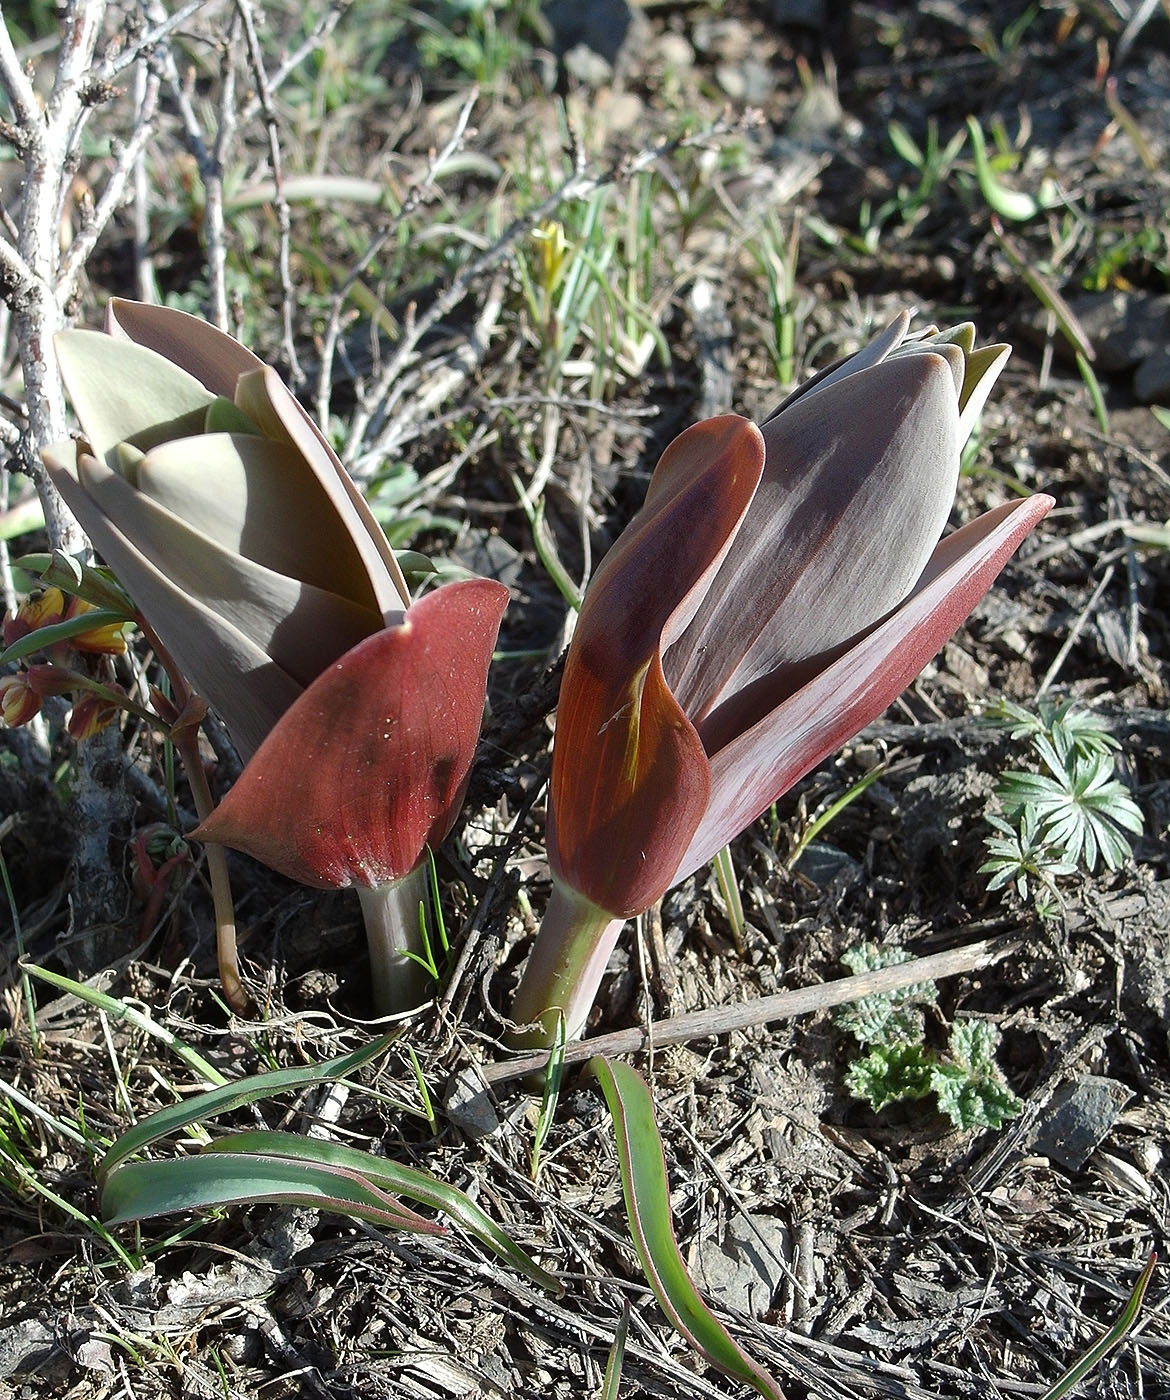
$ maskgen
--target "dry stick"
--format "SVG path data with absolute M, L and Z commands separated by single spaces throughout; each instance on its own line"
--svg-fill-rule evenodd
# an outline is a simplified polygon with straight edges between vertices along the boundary
M 1092 595 L 1079 615 L 1044 677 L 1036 693 L 1036 699 L 1042 698 L 1055 680 L 1085 624 L 1095 608 L 1097 603 L 1115 573 L 1114 567 L 1111 563 L 1107 568 Z
M 224 198 L 224 169 L 236 132 L 236 71 L 232 47 L 239 15 L 234 12 L 222 44 L 220 73 L 221 83 L 217 114 L 218 123 L 208 168 L 199 170 L 204 182 L 204 219 L 211 319 L 217 328 L 225 332 L 229 330 L 226 278 L 227 249 Z
M 422 338 L 463 301 L 478 278 L 495 268 L 516 243 L 569 200 L 583 200 L 601 188 L 628 179 L 679 150 L 700 144 L 716 135 L 736 129 L 740 123 L 718 120 L 699 132 L 678 138 L 664 139 L 613 162 L 605 171 L 596 175 L 586 174 L 584 154 L 575 146 L 573 171 L 546 198 L 512 221 L 495 242 L 471 260 L 437 296 L 425 312 L 404 326 L 402 339 L 372 385 L 362 395 L 352 421 L 344 459 L 353 461 L 368 433 L 371 422 L 393 383 L 415 358 Z
M 1002 960 L 1021 946 L 1021 939 L 1010 937 L 985 940 L 870 972 L 845 977 L 826 983 L 689 1013 L 568 1045 L 563 1056 L 566 1064 L 578 1063 L 597 1054 L 629 1054 L 651 1047 L 681 1044 L 819 1011 L 876 995 L 886 995 L 912 984 L 981 970 Z M 542 1070 L 548 1061 L 548 1051 L 538 1051 L 501 1063 L 484 1066 L 480 1072 L 489 1085 Z
M 206 705 L 191 693 L 184 677 L 154 630 L 142 615 L 138 614 L 135 620 L 152 647 L 170 682 L 172 694 L 171 699 L 180 716 L 171 728 L 170 737 L 180 756 L 200 821 L 205 820 L 215 807 L 198 744 L 199 722 L 190 722 L 197 705 L 206 716 Z M 248 999 L 239 970 L 235 916 L 225 847 L 207 841 L 204 851 L 215 913 L 218 969 L 225 998 L 232 1009 L 241 1015 L 248 1009 Z
M 333 364 L 340 332 L 343 308 L 351 290 L 392 237 L 396 236 L 405 219 L 419 207 L 429 191 L 433 189 L 442 168 L 462 149 L 479 89 L 474 89 L 460 110 L 451 133 L 441 149 L 431 154 L 422 176 L 409 189 L 398 212 L 389 223 L 370 243 L 335 293 L 323 340 L 318 381 L 318 420 L 325 432 L 329 430 Z M 360 443 L 361 436 L 350 433 L 349 446 L 354 447 Z M 351 457 L 347 448 L 347 461 Z
M 276 114 L 250 3 L 246 0 L 236 0 L 236 11 L 242 23 L 249 62 L 264 119 L 275 194 L 274 201 L 278 221 L 279 237 L 278 263 L 282 306 L 282 348 L 293 387 L 297 387 L 305 377 L 297 356 L 293 330 L 294 296 L 290 263 L 291 211 L 284 190 L 283 165 Z

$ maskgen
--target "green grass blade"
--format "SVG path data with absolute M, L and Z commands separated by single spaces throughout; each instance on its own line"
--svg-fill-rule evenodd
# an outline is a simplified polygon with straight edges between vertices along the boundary
M 746 923 L 746 919 L 730 846 L 726 846 L 716 855 L 713 862 L 717 881 L 728 919 L 737 947 L 741 952 Z
M 812 841 L 849 805 L 885 772 L 887 764 L 879 764 L 868 772 L 840 797 L 830 804 L 813 820 L 802 834 L 787 861 L 788 870 L 793 869 Z
M 185 1064 L 209 1083 L 222 1086 L 227 1083 L 226 1077 L 193 1049 L 146 1014 L 107 994 L 69 978 L 29 963 L 23 963 L 22 968 L 28 975 L 44 982 L 58 990 L 70 994 L 120 1020 L 127 1022 L 163 1044 Z
M 1107 1354 L 1114 1347 L 1123 1340 L 1135 1324 L 1144 1296 L 1152 1276 L 1157 1256 L 1152 1252 L 1136 1282 L 1129 1299 L 1114 1326 L 1046 1391 L 1040 1400 L 1062 1400 Z
M 350 1170 L 303 1160 L 242 1154 L 237 1157 L 206 1155 L 126 1164 L 109 1175 L 102 1192 L 101 1209 L 108 1226 L 173 1213 L 251 1203 L 299 1205 L 354 1217 L 385 1227 L 435 1235 L 445 1234 L 442 1226 L 411 1211 L 381 1189 Z
M 531 1173 L 534 1184 L 539 1184 L 541 1167 L 541 1155 L 555 1116 L 563 1075 L 566 1038 L 564 1017 L 558 1010 L 553 1040 L 545 1073 L 541 1101 L 530 1159 Z
M 157 1140 L 192 1123 L 228 1112 L 247 1104 L 283 1092 L 300 1089 L 323 1081 L 342 1079 L 384 1051 L 391 1041 L 392 1036 L 383 1036 L 357 1051 L 316 1065 L 268 1072 L 231 1082 L 164 1109 L 143 1120 L 118 1138 L 98 1165 L 97 1176 L 100 1185 L 119 1164 Z
M 130 620 L 124 613 L 107 608 L 96 608 L 90 611 L 61 622 L 35 629 L 17 640 L 0 654 L 0 665 L 23 659 L 58 643 L 67 642 L 76 637 L 112 624 L 125 623 Z
M 623 1300 L 622 1312 L 610 1351 L 602 1388 L 597 1400 L 618 1400 L 630 1314 L 630 1306 L 628 1300 Z
M 720 1371 L 748 1384 L 769 1400 L 783 1400 L 782 1392 L 773 1378 L 743 1351 L 706 1306 L 689 1275 L 674 1236 L 665 1158 L 655 1119 L 653 1099 L 644 1081 L 630 1067 L 595 1055 L 587 1065 L 596 1074 L 613 1118 L 624 1194 L 632 1238 L 651 1288 L 675 1329 Z
M 468 1196 L 425 1172 L 330 1141 L 281 1132 L 247 1131 L 221 1138 L 204 1150 L 205 1155 L 256 1153 L 345 1169 L 383 1188 L 440 1211 L 463 1226 L 486 1247 L 539 1286 L 559 1295 L 564 1285 L 531 1260 Z

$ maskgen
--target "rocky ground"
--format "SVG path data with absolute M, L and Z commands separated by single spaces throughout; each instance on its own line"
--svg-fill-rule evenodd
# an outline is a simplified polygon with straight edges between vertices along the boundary
M 840 979 L 843 957 L 864 943 L 958 958 L 921 1015 L 926 1045 L 942 1051 L 957 1020 L 994 1025 L 999 1070 L 1021 1106 L 998 1130 L 960 1129 L 928 1098 L 872 1111 L 846 1084 L 859 1044 L 827 1006 L 637 1055 L 658 1101 L 680 1247 L 720 1316 L 793 1398 L 1039 1395 L 1114 1322 L 1151 1249 L 1164 1250 L 1170 1136 L 1168 763 L 1170 431 L 1150 406 L 1170 405 L 1170 24 L 1135 5 L 604 4 L 409 16 L 349 10 L 273 109 L 287 177 L 351 176 L 397 199 L 336 208 L 328 180 L 292 205 L 295 343 L 308 404 L 329 407 L 347 459 L 411 546 L 503 579 L 513 589 L 484 741 L 462 825 L 439 867 L 459 967 L 440 1001 L 348 1092 L 263 1105 L 263 1122 L 300 1131 L 324 1115 L 348 1141 L 421 1166 L 470 1192 L 567 1285 L 554 1301 L 455 1235 L 435 1244 L 304 1210 L 259 1206 L 120 1232 L 121 1258 L 97 1227 L 93 1161 L 102 1143 L 195 1084 L 189 1069 L 142 1029 L 41 988 L 34 1022 L 14 972 L 1 1055 L 0 1396 L 597 1396 L 623 1298 L 633 1306 L 622 1396 L 730 1396 L 743 1390 L 697 1360 L 657 1310 L 628 1242 L 609 1119 L 596 1087 L 569 1075 L 533 1180 L 534 1101 L 497 1073 L 504 1012 L 547 895 L 542 794 L 567 608 L 550 575 L 550 556 L 579 582 L 637 508 L 659 451 L 688 422 L 729 408 L 760 418 L 793 381 L 854 348 L 902 306 L 1016 346 L 963 471 L 953 522 L 1038 489 L 1058 503 L 966 625 L 886 716 L 790 793 L 732 848 L 747 924 L 736 932 L 711 874 L 691 878 L 620 945 L 588 1036 Z M 125 837 L 164 815 L 153 754 L 115 734 L 109 753 L 135 767 L 105 923 L 82 920 L 70 873 L 72 749 L 57 735 L 48 754 L 6 730 L 0 793 L 13 913 L 30 960 L 101 984 L 235 1076 L 331 1056 L 365 1041 L 364 942 L 355 906 L 233 861 L 244 952 L 260 993 L 254 1016 L 230 1017 L 216 997 L 210 906 L 195 856 L 147 930 L 128 890 Z M 1078 700 L 1118 745 L 1114 766 L 1145 819 L 1122 866 L 1060 875 L 1048 910 L 981 874 L 1001 774 L 1038 764 L 1026 741 L 979 718 L 1003 700 L 1034 709 L 1039 698 Z M 226 246 L 233 311 L 254 347 L 292 374 L 282 343 L 266 126 L 253 105 L 235 136 Z M 166 104 L 147 162 L 150 266 L 163 293 L 196 310 L 206 289 L 200 184 Z M 575 170 L 578 181 L 546 208 L 622 295 L 566 339 L 533 292 L 535 209 Z M 1137 1331 L 1082 1383 L 1084 1395 L 1170 1397 L 1166 1287 L 1157 1271 Z M 134 295 L 142 260 L 129 210 L 98 243 L 77 315 L 93 324 L 108 294 Z M 175 40 L 201 113 L 215 110 L 219 11 L 208 5 Z M 369 391 L 406 325 L 442 306 L 410 365 L 375 404 Z M 386 227 L 394 233 L 345 307 L 338 352 L 326 358 L 333 291 Z M 1033 198 L 1030 217 L 978 181 L 967 118 L 987 134 L 1000 190 Z M 808 822 L 880 762 L 883 772 L 792 862 Z M 302 20 L 273 6 L 262 29 L 274 68 Z M 512 475 L 544 509 L 538 533 L 518 505 Z M 408 1047 L 434 1102 L 428 1123 Z M 448 148 L 477 79 L 469 128 Z

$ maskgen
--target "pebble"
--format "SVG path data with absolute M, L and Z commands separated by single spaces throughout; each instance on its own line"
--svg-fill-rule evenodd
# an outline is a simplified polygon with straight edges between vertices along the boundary
M 1132 1091 L 1121 1082 L 1100 1076 L 1086 1075 L 1075 1083 L 1065 1084 L 1052 1097 L 1042 1114 L 1030 1150 L 1048 1157 L 1070 1171 L 1079 1171 L 1111 1130 L 1118 1115 L 1133 1096 Z
M 791 1255 L 789 1231 L 778 1219 L 766 1216 L 754 1216 L 749 1220 L 738 1214 L 728 1223 L 723 1240 L 708 1239 L 699 1246 L 697 1279 L 703 1291 L 716 1302 L 749 1315 L 759 1317 L 767 1311 L 785 1276 L 783 1261 Z

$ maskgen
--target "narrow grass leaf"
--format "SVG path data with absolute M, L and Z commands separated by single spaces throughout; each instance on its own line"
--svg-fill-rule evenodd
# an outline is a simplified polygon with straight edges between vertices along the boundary
M 746 926 L 746 920 L 732 853 L 730 846 L 724 846 L 714 858 L 713 863 L 717 881 L 731 929 L 738 949 L 742 950 L 743 938 Z
M 655 1119 L 653 1099 L 643 1079 L 628 1066 L 596 1055 L 587 1065 L 598 1078 L 613 1119 L 628 1220 L 634 1243 L 651 1287 L 675 1329 L 721 1372 L 750 1385 L 768 1400 L 783 1400 L 782 1392 L 773 1378 L 741 1349 L 703 1301 L 689 1275 L 674 1236 L 665 1158 Z
M 597 1400 L 617 1400 L 619 1392 L 623 1366 L 625 1346 L 627 1341 L 630 1313 L 630 1306 L 628 1300 L 623 1300 L 622 1312 L 610 1351 L 603 1383 Z
M 184 1063 L 211 1084 L 222 1085 L 227 1083 L 225 1076 L 188 1045 L 143 1012 L 99 990 L 30 963 L 23 963 L 22 968 L 28 975 L 46 983 L 58 990 L 75 996 L 79 999 L 135 1027 L 163 1044 Z
M 0 654 L 0 666 L 23 659 L 56 644 L 70 641 L 74 638 L 108 626 L 125 623 L 129 620 L 126 614 L 110 609 L 98 608 L 61 622 L 35 629 L 17 640 Z
M 164 1109 L 143 1120 L 118 1138 L 97 1166 L 97 1177 L 100 1185 L 119 1164 L 157 1140 L 192 1123 L 217 1116 L 258 1100 L 325 1081 L 342 1079 L 383 1052 L 391 1041 L 392 1036 L 383 1036 L 354 1052 L 316 1065 L 268 1072 L 231 1082 Z
M 239 1132 L 218 1140 L 204 1150 L 205 1155 L 262 1154 L 267 1157 L 295 1159 L 301 1163 L 345 1169 L 381 1187 L 442 1212 L 472 1233 L 483 1245 L 542 1288 L 559 1295 L 565 1291 L 562 1283 L 537 1265 L 468 1196 L 427 1173 L 341 1144 L 291 1133 L 256 1131 Z
M 787 860 L 787 869 L 792 870 L 813 840 L 849 805 L 886 771 L 887 764 L 882 763 L 873 768 L 841 795 L 821 811 L 805 830 Z
M 1153 1273 L 1157 1257 L 1153 1251 L 1137 1280 L 1125 1307 L 1113 1327 L 1071 1367 L 1041 1396 L 1039 1400 L 1062 1400 L 1132 1329 L 1136 1322 L 1143 1299 Z
M 541 1155 L 556 1112 L 563 1075 L 566 1035 L 565 1016 L 557 1010 L 553 1038 L 545 1071 L 541 1102 L 530 1159 L 531 1173 L 534 1183 L 539 1184 L 541 1165 Z
M 200 1156 L 128 1163 L 110 1174 L 101 1193 L 101 1210 L 108 1226 L 172 1213 L 242 1204 L 293 1204 L 358 1218 L 384 1227 L 434 1235 L 445 1234 L 443 1226 L 416 1214 L 360 1175 L 347 1169 L 301 1160 L 244 1154 L 237 1156 Z

